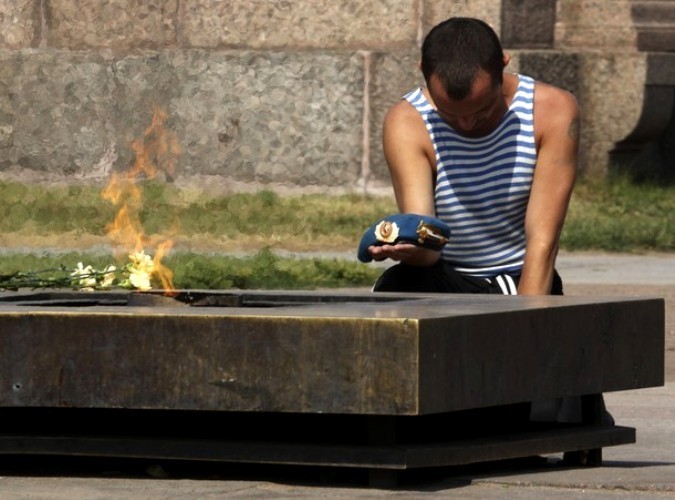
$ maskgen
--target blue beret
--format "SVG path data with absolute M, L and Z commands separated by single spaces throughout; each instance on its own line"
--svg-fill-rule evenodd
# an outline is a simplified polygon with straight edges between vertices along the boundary
M 359 260 L 363 262 L 370 262 L 372 258 L 368 251 L 368 246 L 377 246 L 387 244 L 393 245 L 400 242 L 410 243 L 419 246 L 436 250 L 442 249 L 448 241 L 450 234 L 450 229 L 448 225 L 439 219 L 429 216 L 414 214 L 393 214 L 379 220 L 365 232 L 360 242 L 357 255 Z

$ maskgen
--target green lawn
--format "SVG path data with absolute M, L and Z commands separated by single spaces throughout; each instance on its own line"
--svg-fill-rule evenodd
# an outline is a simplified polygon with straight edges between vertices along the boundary
M 337 196 L 311 195 L 283 197 L 269 191 L 229 196 L 205 196 L 158 183 L 143 183 L 143 202 L 138 211 L 138 220 L 145 233 L 157 239 L 167 238 L 176 239 L 176 247 L 163 262 L 174 271 L 174 285 L 181 288 L 300 288 L 370 286 L 380 272 L 379 268 L 345 259 L 327 258 L 284 258 L 275 253 L 279 249 L 295 252 L 354 252 L 363 231 L 380 217 L 396 211 L 393 199 L 353 195 Z M 106 242 L 106 229 L 115 216 L 116 208 L 100 197 L 100 188 L 89 186 L 52 187 L 0 183 L 0 234 L 6 248 L 0 255 L 0 274 L 63 268 L 70 271 L 81 261 L 101 270 L 108 264 L 124 265 L 124 261 L 101 252 L 100 243 Z M 636 185 L 624 180 L 596 182 L 581 180 L 575 189 L 561 243 L 564 250 L 597 250 L 617 252 L 675 251 L 675 188 L 655 185 Z M 88 244 L 99 243 L 97 249 Z

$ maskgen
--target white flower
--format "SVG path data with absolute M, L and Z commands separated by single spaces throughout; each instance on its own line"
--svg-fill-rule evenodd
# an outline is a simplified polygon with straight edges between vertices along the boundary
M 144 272 L 151 274 L 154 267 L 154 263 L 151 256 L 145 254 L 144 250 L 142 250 L 129 255 L 129 257 L 132 263 L 132 270 L 144 271 Z
M 103 274 L 101 282 L 99 286 L 103 288 L 107 288 L 112 286 L 114 282 L 116 276 L 115 275 L 116 267 L 113 265 L 108 265 L 102 273 Z
M 129 281 L 133 287 L 142 290 L 148 290 L 152 288 L 150 281 L 150 275 L 147 271 L 131 269 L 133 270 L 130 270 Z
M 71 276 L 78 276 L 82 275 L 89 274 L 93 271 L 93 268 L 89 265 L 85 267 L 84 266 L 82 262 L 78 262 L 77 266 L 71 274 Z
M 93 289 L 97 284 L 95 273 L 93 269 L 90 265 L 84 266 L 82 262 L 78 262 L 77 268 L 70 274 L 74 280 L 77 280 L 77 284 L 81 287 L 85 289 Z
M 126 268 L 129 273 L 128 283 L 134 288 L 142 290 L 148 290 L 152 288 L 151 283 L 151 276 L 154 270 L 154 262 L 151 256 L 145 254 L 144 250 L 142 250 L 129 255 L 131 263 L 126 266 Z
M 394 222 L 390 222 L 385 220 L 379 223 L 376 227 L 374 233 L 377 240 L 387 243 L 394 243 L 399 235 L 399 229 L 398 225 Z

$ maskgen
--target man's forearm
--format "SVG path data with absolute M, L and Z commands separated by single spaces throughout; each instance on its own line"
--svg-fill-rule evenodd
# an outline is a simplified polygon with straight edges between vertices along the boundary
M 527 251 L 525 260 L 518 288 L 518 294 L 523 295 L 546 295 L 550 293 L 551 289 L 557 252 L 557 246 L 547 251 L 541 251 L 537 252 L 531 251 Z
M 523 268 L 523 273 L 520 280 L 518 288 L 518 295 L 546 295 L 550 293 L 552 282 L 553 273 L 540 273 L 526 272 L 526 268 Z

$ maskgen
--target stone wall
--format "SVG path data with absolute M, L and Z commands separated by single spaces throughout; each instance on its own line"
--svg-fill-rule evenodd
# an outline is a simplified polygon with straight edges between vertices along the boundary
M 610 168 L 627 170 L 636 177 L 647 177 L 675 180 L 675 0 L 558 0 L 555 30 L 556 49 L 579 54 L 580 87 L 578 96 L 583 106 L 583 137 L 582 160 L 589 172 L 604 174 Z
M 376 192 L 389 189 L 389 180 L 380 145 L 381 124 L 386 109 L 421 81 L 417 66 L 419 43 L 424 33 L 437 22 L 453 15 L 483 17 L 499 32 L 515 57 L 513 68 L 563 86 L 576 93 L 585 109 L 584 168 L 590 171 L 606 172 L 612 148 L 631 135 L 640 119 L 650 61 L 634 42 L 627 58 L 623 52 L 599 51 L 580 11 L 601 2 L 574 0 L 346 0 L 335 1 L 237 0 L 0 0 L 0 177 L 36 181 L 94 181 L 106 177 L 112 169 L 125 169 L 134 161 L 133 140 L 142 138 L 157 108 L 167 113 L 166 127 L 176 135 L 181 148 L 172 180 L 226 191 L 260 188 Z M 627 0 L 615 1 L 616 6 L 632 3 Z M 624 40 L 624 32 L 617 31 L 615 38 Z M 670 85 L 670 74 L 660 79 Z M 605 112 L 606 121 L 594 118 Z

